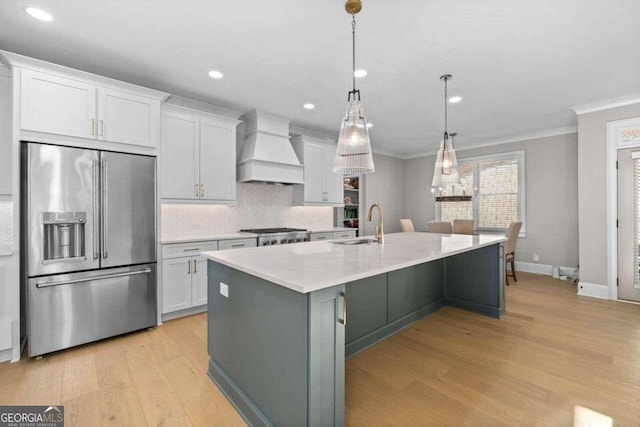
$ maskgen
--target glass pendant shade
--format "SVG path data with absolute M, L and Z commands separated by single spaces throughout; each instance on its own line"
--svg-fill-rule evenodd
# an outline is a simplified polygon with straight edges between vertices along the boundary
M 340 130 L 336 154 L 334 162 L 333 172 L 341 174 L 350 175 L 370 173 L 375 171 L 368 130 L 366 120 L 363 113 L 361 104 L 359 100 L 354 99 L 348 101 L 345 116 L 342 122 Z
M 452 141 L 448 138 L 446 138 L 440 142 L 440 148 L 437 155 L 432 184 L 432 189 L 439 193 L 444 189 L 453 185 L 460 185 L 461 183 L 458 168 L 458 164 L 455 151 L 452 146 Z

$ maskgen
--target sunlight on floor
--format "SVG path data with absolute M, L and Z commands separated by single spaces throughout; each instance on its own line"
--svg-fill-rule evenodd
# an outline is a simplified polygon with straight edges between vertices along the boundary
M 579 406 L 574 406 L 574 427 L 613 427 L 613 419 L 610 417 L 592 410 L 585 407 Z

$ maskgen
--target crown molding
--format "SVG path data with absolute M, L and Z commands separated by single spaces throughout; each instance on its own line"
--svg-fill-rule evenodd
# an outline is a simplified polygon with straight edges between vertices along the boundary
M 577 106 L 571 107 L 571 110 L 575 112 L 578 115 L 600 111 L 640 103 L 640 93 L 636 93 L 630 95 L 598 101 Z
M 456 148 L 457 152 L 473 149 L 518 142 L 544 138 L 561 135 L 577 133 L 577 126 L 575 125 L 541 131 L 516 135 L 473 143 Z M 430 150 L 416 153 L 400 158 L 407 160 L 437 154 L 437 150 Z

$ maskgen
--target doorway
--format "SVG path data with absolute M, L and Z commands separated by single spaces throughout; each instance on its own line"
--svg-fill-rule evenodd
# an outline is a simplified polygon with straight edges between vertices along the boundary
M 640 302 L 640 267 L 639 263 L 640 249 L 640 149 L 630 149 L 618 150 L 617 162 L 618 220 L 618 251 L 618 299 Z

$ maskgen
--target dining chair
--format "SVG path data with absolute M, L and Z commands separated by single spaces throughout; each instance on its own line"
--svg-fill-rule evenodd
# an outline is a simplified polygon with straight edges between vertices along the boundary
M 474 234 L 474 221 L 466 219 L 454 219 L 452 227 L 453 234 L 465 234 L 470 235 Z
M 517 240 L 520 230 L 522 226 L 522 222 L 518 221 L 519 222 L 513 222 L 509 225 L 505 234 L 505 237 L 507 237 L 507 241 L 505 247 L 505 262 L 511 264 L 511 269 L 512 273 L 511 275 L 517 283 L 515 267 L 515 253 Z M 505 268 L 506 280 L 506 285 L 509 286 L 509 276 Z
M 415 230 L 413 223 L 411 219 L 400 219 L 400 224 L 402 232 L 414 232 Z
M 429 221 L 427 225 L 427 231 L 433 233 L 452 234 L 452 227 L 450 222 L 446 221 Z

